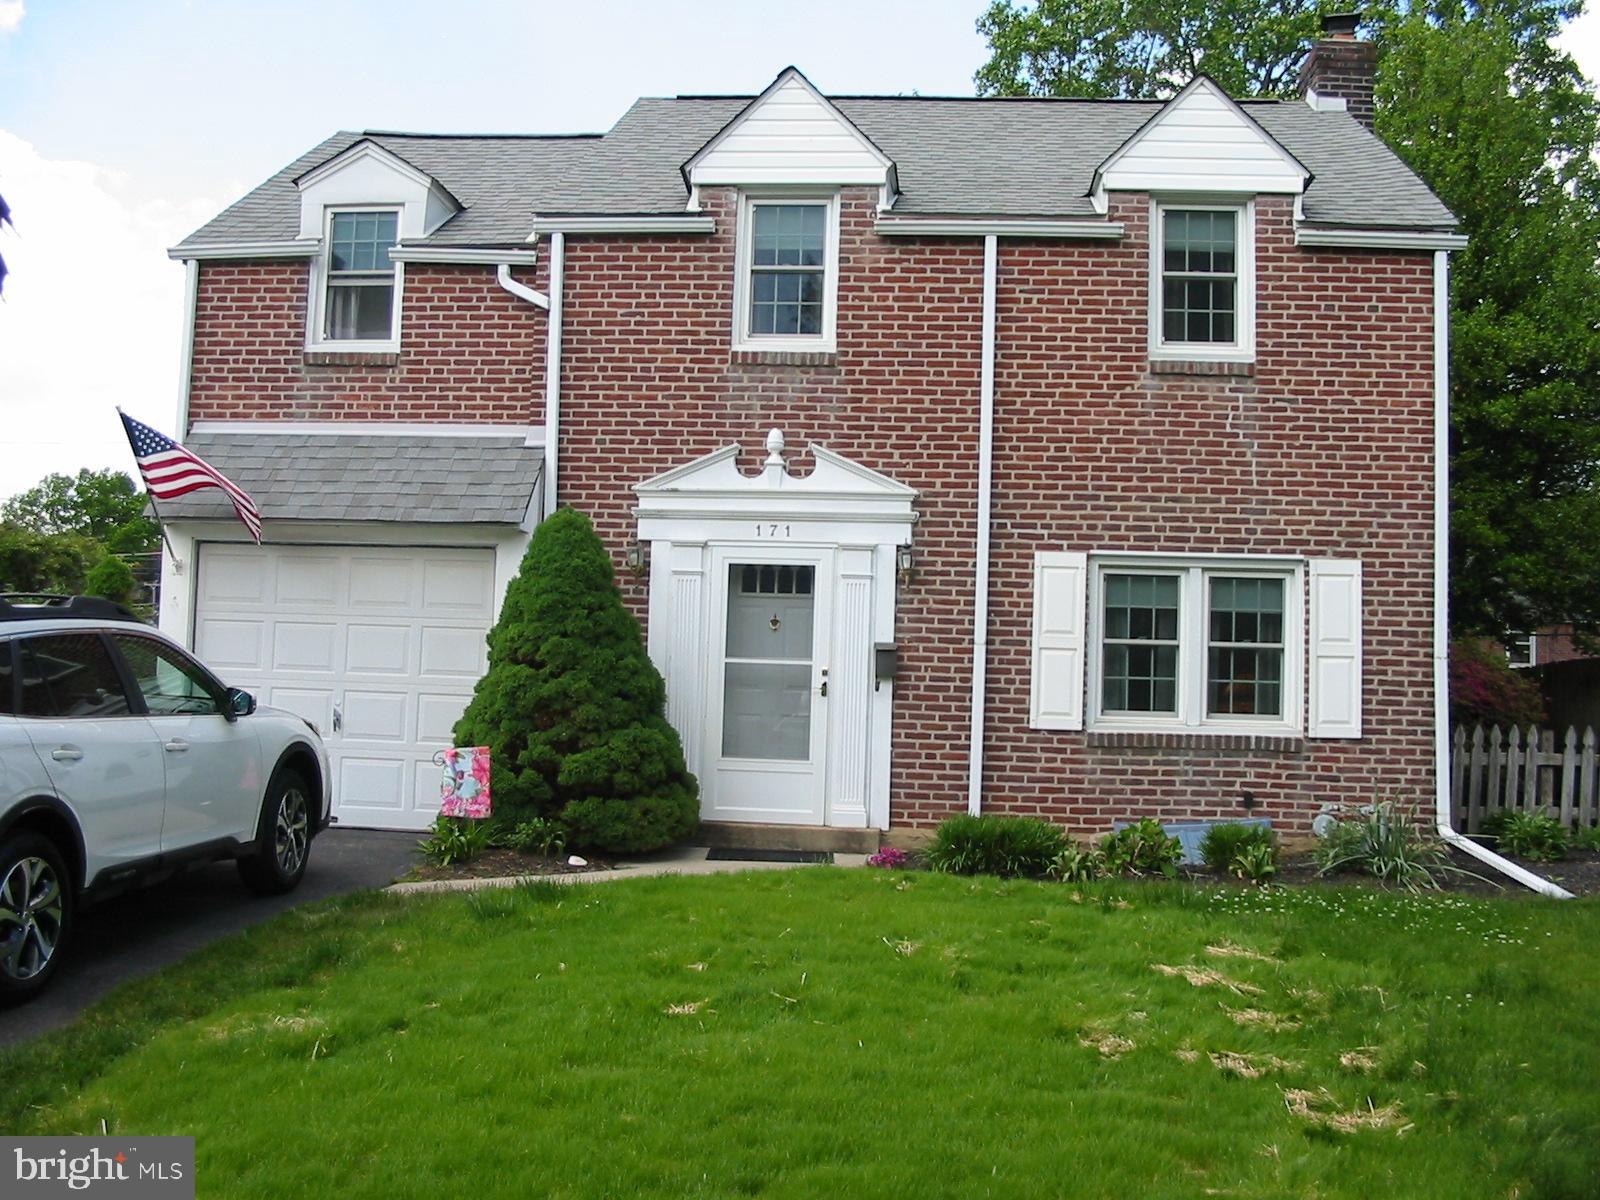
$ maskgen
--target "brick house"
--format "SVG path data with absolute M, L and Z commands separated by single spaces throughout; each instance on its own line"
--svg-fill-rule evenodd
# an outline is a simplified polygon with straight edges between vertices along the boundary
M 710 820 L 905 831 L 963 811 L 1040 814 L 1086 833 L 1141 814 L 1177 820 L 1257 814 L 1300 832 L 1326 803 L 1429 793 L 1435 769 L 1447 253 L 1461 244 L 1450 212 L 1371 134 L 1371 47 L 1335 35 L 1310 56 L 1302 101 L 1236 101 L 1202 76 L 1167 103 L 825 96 L 791 67 L 758 96 L 641 99 L 604 136 L 483 137 L 341 132 L 292 163 L 171 251 L 188 268 L 191 336 L 183 384 L 184 439 L 255 495 L 266 522 L 260 551 L 204 492 L 171 505 L 161 622 L 235 682 L 318 722 L 336 761 L 336 810 L 346 823 L 415 828 L 431 819 L 435 775 L 427 768 L 483 667 L 482 639 L 534 523 L 556 503 L 587 512 L 614 553 L 624 594 L 644 626 Z

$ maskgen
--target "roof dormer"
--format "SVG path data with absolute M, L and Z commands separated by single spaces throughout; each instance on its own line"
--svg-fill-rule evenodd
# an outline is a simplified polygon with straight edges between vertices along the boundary
M 1104 161 L 1096 171 L 1091 190 L 1097 208 L 1104 212 L 1106 192 L 1118 190 L 1174 194 L 1248 196 L 1260 194 L 1302 195 L 1312 174 L 1217 84 L 1202 74 L 1194 79 Z
M 895 164 L 796 68 L 790 66 L 681 167 L 691 190 L 707 185 L 750 186 L 820 186 L 869 185 L 883 188 L 885 206 L 896 193 Z
M 426 237 L 464 207 L 441 182 L 365 136 L 335 156 L 294 180 L 300 194 L 300 238 L 310 239 L 322 238 L 326 211 L 336 207 L 380 205 L 400 209 L 398 236 L 402 239 Z

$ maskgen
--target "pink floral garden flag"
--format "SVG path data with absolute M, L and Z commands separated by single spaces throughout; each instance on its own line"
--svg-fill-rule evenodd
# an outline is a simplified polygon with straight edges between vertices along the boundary
M 486 819 L 491 813 L 490 748 L 479 746 L 447 749 L 443 753 L 443 768 L 441 816 Z

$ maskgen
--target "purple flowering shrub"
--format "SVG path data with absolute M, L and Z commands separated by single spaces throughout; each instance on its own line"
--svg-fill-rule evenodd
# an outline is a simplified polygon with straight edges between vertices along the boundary
M 907 865 L 908 857 L 904 851 L 894 847 L 884 847 L 867 859 L 867 865 L 875 867 L 893 869 L 901 868 Z
M 1543 698 L 1535 681 L 1527 675 L 1509 666 L 1504 654 L 1486 640 L 1462 638 L 1453 642 L 1450 647 L 1449 674 L 1451 720 L 1453 725 L 1498 725 L 1503 729 L 1515 726 L 1524 728 L 1541 722 L 1545 715 Z

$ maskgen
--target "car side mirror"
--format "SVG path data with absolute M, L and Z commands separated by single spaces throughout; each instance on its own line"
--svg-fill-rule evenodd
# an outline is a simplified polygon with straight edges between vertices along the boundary
M 225 714 L 231 722 L 241 716 L 247 716 L 252 714 L 256 711 L 257 703 L 255 697 L 249 692 L 236 688 L 228 688 L 228 704 Z

